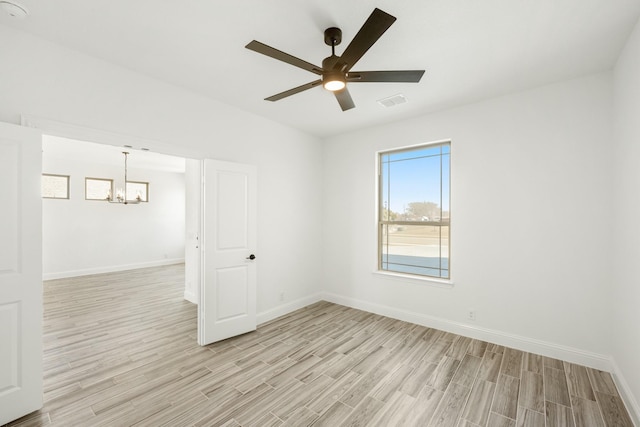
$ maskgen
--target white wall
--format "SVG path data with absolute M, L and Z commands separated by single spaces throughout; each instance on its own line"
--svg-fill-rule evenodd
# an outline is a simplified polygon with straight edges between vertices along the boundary
M 330 298 L 427 324 L 597 366 L 606 366 L 610 349 L 610 195 L 611 75 L 604 73 L 462 107 L 332 138 L 325 146 L 324 230 L 325 289 Z M 454 287 L 438 287 L 414 280 L 391 278 L 376 273 L 375 174 L 375 151 L 445 139 L 452 139 L 451 188 L 451 271 Z M 477 310 L 475 323 L 465 319 L 468 307 Z
M 185 227 L 185 185 L 183 173 L 166 172 L 128 167 L 129 180 L 149 182 L 149 202 L 132 205 L 111 204 L 103 201 L 89 201 L 84 198 L 85 177 L 114 179 L 115 188 L 123 188 L 123 166 L 101 164 L 82 158 L 61 159 L 51 156 L 46 149 L 43 155 L 43 173 L 70 175 L 70 199 L 43 199 L 43 273 L 45 279 L 67 277 L 180 262 L 184 261 Z
M 640 321 L 638 315 L 640 304 L 640 270 L 638 264 L 640 257 L 640 84 L 640 23 L 638 23 L 619 59 L 614 71 L 614 130 L 613 186 L 614 202 L 612 211 L 613 235 L 613 278 L 612 283 L 613 303 L 612 352 L 617 368 L 619 378 L 624 379 L 629 403 L 633 407 L 636 417 L 636 422 L 640 424 L 640 366 Z
M 258 278 L 258 310 L 262 320 L 301 304 L 317 296 L 321 286 L 321 258 L 322 150 L 321 141 L 297 131 L 204 97 L 87 56 L 4 26 L 0 26 L 0 121 L 19 123 L 21 113 L 80 126 L 150 140 L 149 148 L 171 154 L 233 161 L 257 165 L 258 174 L 258 246 L 256 250 Z M 281 291 L 285 296 L 285 303 L 278 301 Z

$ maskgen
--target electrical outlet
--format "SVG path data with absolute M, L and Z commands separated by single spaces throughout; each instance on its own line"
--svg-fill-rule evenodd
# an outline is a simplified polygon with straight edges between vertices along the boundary
M 475 321 L 476 319 L 476 311 L 473 309 L 469 309 L 467 314 L 468 320 Z
M 284 295 L 285 297 L 284 291 L 281 291 L 279 296 L 279 300 L 282 301 L 284 301 Z

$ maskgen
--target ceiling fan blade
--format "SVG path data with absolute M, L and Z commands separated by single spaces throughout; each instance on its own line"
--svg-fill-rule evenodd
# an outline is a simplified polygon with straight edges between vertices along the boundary
M 322 75 L 322 68 L 293 56 L 255 40 L 254 40 L 245 46 L 246 48 L 262 54 L 287 63 L 319 75 Z
M 350 70 L 355 64 L 395 21 L 395 17 L 377 8 L 372 13 L 345 50 L 334 68 L 344 71 Z
M 404 70 L 400 71 L 373 71 L 349 72 L 347 76 L 347 81 L 351 83 L 354 82 L 410 82 L 415 83 L 419 82 L 425 71 L 426 70 Z
M 315 87 L 321 84 L 321 80 L 317 80 L 297 87 L 280 93 L 264 99 L 270 101 L 276 101 L 287 97 Z
M 344 111 L 348 110 L 356 107 L 347 88 L 345 87 L 344 89 L 333 92 L 343 112 Z

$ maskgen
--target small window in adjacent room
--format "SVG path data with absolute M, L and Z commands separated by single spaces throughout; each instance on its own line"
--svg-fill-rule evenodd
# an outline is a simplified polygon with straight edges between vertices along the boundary
M 132 201 L 136 200 L 142 202 L 149 202 L 148 194 L 149 195 L 149 182 L 142 182 L 128 181 L 126 191 L 128 200 Z
M 69 181 L 70 177 L 66 175 L 42 174 L 41 185 L 41 194 L 43 198 L 62 199 L 69 199 Z
M 113 192 L 113 180 L 109 179 L 99 178 L 85 178 L 85 200 L 106 200 Z
M 378 260 L 378 270 L 445 279 L 450 279 L 450 252 L 449 247 L 450 223 L 450 142 L 418 146 L 379 153 Z

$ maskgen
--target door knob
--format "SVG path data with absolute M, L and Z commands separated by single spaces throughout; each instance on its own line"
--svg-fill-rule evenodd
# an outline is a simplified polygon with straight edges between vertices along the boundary
M 245 259 L 253 260 L 257 257 L 253 254 L 250 255 L 250 256 Z

